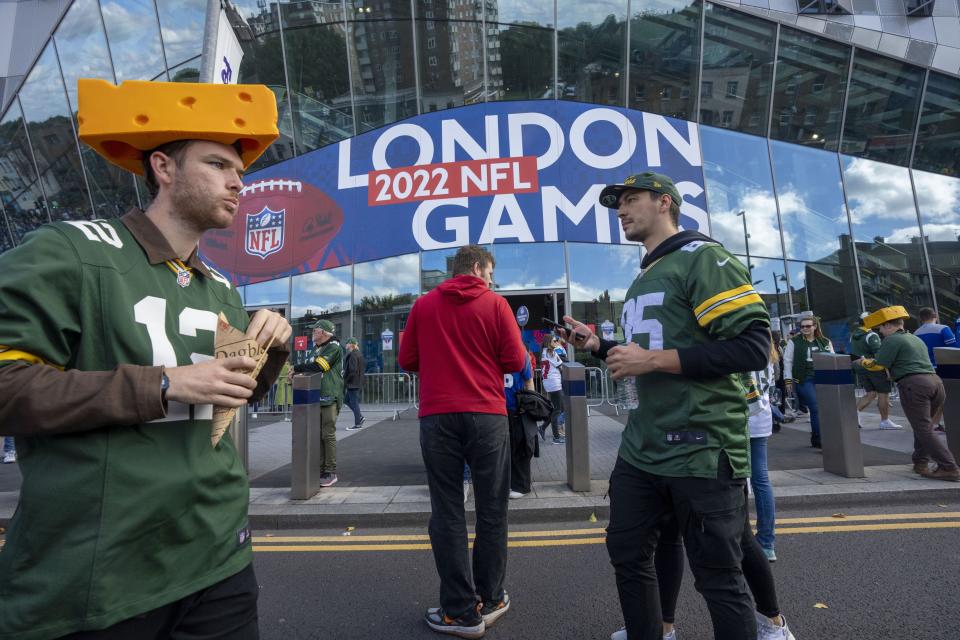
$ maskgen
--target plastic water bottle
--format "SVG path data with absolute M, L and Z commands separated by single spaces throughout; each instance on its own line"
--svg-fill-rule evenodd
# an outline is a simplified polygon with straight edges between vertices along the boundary
M 616 394 L 617 406 L 621 409 L 628 410 L 639 409 L 639 404 L 637 385 L 637 378 L 634 376 L 627 376 L 616 381 Z

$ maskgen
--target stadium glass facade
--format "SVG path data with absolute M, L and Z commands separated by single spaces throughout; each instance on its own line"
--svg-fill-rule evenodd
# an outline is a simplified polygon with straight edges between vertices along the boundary
M 914 313 L 922 306 L 937 306 L 943 323 L 952 324 L 960 312 L 960 78 L 850 43 L 722 4 L 679 0 L 351 0 L 344 2 L 244 0 L 224 5 L 244 53 L 238 81 L 268 84 L 276 95 L 282 136 L 251 172 L 418 115 L 482 103 L 519 100 L 572 101 L 624 108 L 698 123 L 710 234 L 742 258 L 780 328 L 788 331 L 798 314 L 813 310 L 837 345 L 846 343 L 850 320 L 866 309 L 901 303 Z M 205 0 L 74 0 L 0 119 L 0 251 L 20 243 L 25 233 L 50 220 L 109 218 L 147 203 L 141 181 L 113 167 L 76 140 L 76 81 L 80 77 L 198 82 L 206 4 Z M 448 276 L 451 247 L 304 273 L 240 287 L 248 306 L 284 307 L 302 336 L 306 323 L 319 316 L 333 319 L 341 336 L 357 335 L 378 370 L 396 371 L 395 351 L 381 349 L 383 332 L 400 333 L 412 301 Z M 568 312 L 591 323 L 617 322 L 624 293 L 639 267 L 643 249 L 633 245 L 567 242 L 493 243 L 498 288 L 534 319 Z

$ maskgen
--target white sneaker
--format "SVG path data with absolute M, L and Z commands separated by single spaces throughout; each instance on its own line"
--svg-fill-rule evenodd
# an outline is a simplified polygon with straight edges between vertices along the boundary
M 758 628 L 757 640 L 797 640 L 788 627 L 784 616 L 781 615 L 782 626 L 776 626 L 766 617 L 756 612 L 757 630 Z
M 888 419 L 884 420 L 881 420 L 878 427 L 882 430 L 902 430 L 903 428 L 902 426 L 895 423 Z
M 610 640 L 627 640 L 627 634 L 625 628 L 623 628 L 610 635 Z M 662 640 L 677 640 L 676 628 L 675 628 L 666 634 L 662 636 Z
M 468 481 L 464 481 L 463 484 L 463 489 L 464 503 L 467 503 L 469 497 L 470 489 L 470 482 Z
M 2 462 L 4 464 L 14 463 L 18 460 L 15 452 L 11 451 L 4 454 Z
M 518 492 L 511 490 L 509 493 L 509 499 L 518 499 L 523 497 L 527 494 Z

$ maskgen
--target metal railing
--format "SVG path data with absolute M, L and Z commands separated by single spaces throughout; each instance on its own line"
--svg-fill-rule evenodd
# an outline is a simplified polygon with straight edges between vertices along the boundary
M 364 377 L 364 385 L 361 391 L 360 401 L 362 413 L 392 413 L 392 420 L 397 420 L 402 411 L 418 406 L 417 387 L 416 377 L 408 373 L 367 373 Z
M 607 377 L 605 371 L 599 367 L 587 367 L 584 369 L 586 388 L 586 402 L 587 416 L 591 416 L 591 409 L 602 406 L 606 400 L 607 392 Z

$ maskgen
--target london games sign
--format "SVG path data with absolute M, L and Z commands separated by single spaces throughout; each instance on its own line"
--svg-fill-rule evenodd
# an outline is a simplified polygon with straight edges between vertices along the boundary
M 201 252 L 239 285 L 420 251 L 456 247 L 468 244 L 565 241 L 627 244 L 615 213 L 596 202 L 604 185 L 621 181 L 630 174 L 652 170 L 672 176 L 682 196 L 681 223 L 684 228 L 707 230 L 706 204 L 697 124 L 632 110 L 561 101 L 517 101 L 480 104 L 426 114 L 378 129 L 269 167 L 246 177 L 238 214 L 231 228 L 207 232 L 201 245 Z

